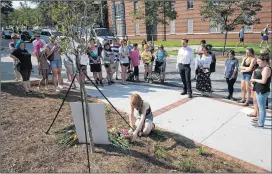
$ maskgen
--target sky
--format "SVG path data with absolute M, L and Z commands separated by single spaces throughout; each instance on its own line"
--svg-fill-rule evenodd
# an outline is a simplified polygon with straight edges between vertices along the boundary
M 25 2 L 23 1 L 12 1 L 13 3 L 13 8 L 19 8 L 20 6 L 20 2 Z M 28 6 L 30 6 L 32 8 L 36 7 L 36 4 L 29 2 L 27 2 Z

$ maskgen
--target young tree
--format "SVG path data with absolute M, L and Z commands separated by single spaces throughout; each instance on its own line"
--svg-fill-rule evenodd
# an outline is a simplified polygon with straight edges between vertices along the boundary
M 255 17 L 258 12 L 262 9 L 262 5 L 260 4 L 260 0 L 246 0 L 238 1 L 234 0 L 222 1 L 218 1 L 204 0 L 204 5 L 200 7 L 200 12 L 203 21 L 208 21 L 206 20 L 212 21 L 211 27 L 220 27 L 222 32 L 224 32 L 225 36 L 223 52 L 222 51 L 223 55 L 224 55 L 226 44 L 228 33 L 228 32 L 232 31 L 240 25 L 247 25 L 249 26 L 255 24 L 260 23 L 260 19 L 256 18 Z
M 154 41 L 154 31 L 156 28 L 154 27 L 157 27 L 157 24 L 169 25 L 169 21 L 171 20 L 175 20 L 177 16 L 177 12 L 176 12 L 174 7 L 172 1 L 151 1 L 145 0 L 144 7 L 145 8 L 139 8 L 137 11 L 136 8 L 133 12 L 133 21 L 137 20 L 141 20 L 144 19 L 146 25 L 151 28 L 152 42 Z

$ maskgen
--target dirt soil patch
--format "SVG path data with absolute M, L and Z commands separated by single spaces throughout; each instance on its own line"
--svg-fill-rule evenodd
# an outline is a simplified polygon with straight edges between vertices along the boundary
M 71 172 L 75 173 L 88 172 L 85 145 L 77 145 L 69 148 L 59 145 L 56 139 L 56 131 L 72 124 L 72 119 L 69 102 L 80 101 L 80 94 L 76 91 L 72 91 L 68 97 L 49 135 L 45 134 L 55 115 L 60 105 L 65 93 L 65 91 L 59 93 L 34 91 L 36 92 L 29 96 L 25 96 L 21 86 L 13 84 L 2 85 L 1 101 L 0 105 L 1 117 L 1 168 L 0 172 L 7 173 L 12 172 L 33 173 L 56 172 Z M 131 151 L 126 151 L 111 145 L 95 145 L 95 153 L 90 155 L 91 172 L 110 172 L 141 173 L 146 172 L 155 173 L 178 172 L 239 172 L 255 172 L 246 169 L 232 161 L 228 161 L 205 151 L 205 149 L 196 146 L 193 141 L 185 137 L 156 128 L 156 130 L 148 137 L 144 137 L 131 144 Z M 107 105 L 106 115 L 108 129 L 115 128 L 126 128 L 124 121 Z M 89 102 L 99 102 L 97 99 L 89 98 Z

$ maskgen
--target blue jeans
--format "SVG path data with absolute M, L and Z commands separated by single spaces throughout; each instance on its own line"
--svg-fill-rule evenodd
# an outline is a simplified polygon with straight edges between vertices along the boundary
M 62 61 L 60 57 L 59 59 L 55 59 L 50 62 L 50 65 L 52 69 L 61 68 L 62 68 Z
M 256 95 L 259 111 L 259 119 L 258 121 L 259 125 L 263 126 L 265 121 L 266 115 L 266 101 L 270 92 L 265 92 L 267 93 L 256 93 Z

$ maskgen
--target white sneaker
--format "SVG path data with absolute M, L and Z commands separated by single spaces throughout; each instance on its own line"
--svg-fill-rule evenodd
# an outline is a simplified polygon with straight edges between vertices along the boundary
M 56 92 L 60 92 L 60 89 L 58 88 L 55 89 Z
M 63 89 L 63 86 L 61 85 L 59 85 L 58 88 Z

